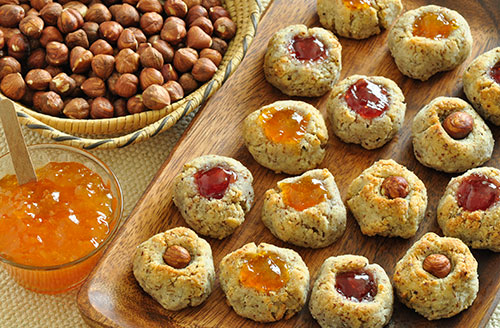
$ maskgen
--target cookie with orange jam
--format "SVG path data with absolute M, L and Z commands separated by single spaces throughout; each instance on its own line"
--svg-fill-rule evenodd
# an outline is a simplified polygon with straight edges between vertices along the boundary
M 273 35 L 269 42 L 264 61 L 264 71 L 267 81 L 286 95 L 293 96 L 315 97 L 325 95 L 338 80 L 341 69 L 341 45 L 333 33 L 325 29 L 317 27 L 308 29 L 306 25 L 291 25 L 280 30 Z
M 317 9 L 321 25 L 339 35 L 344 37 L 358 39 L 364 39 L 380 33 L 382 28 L 387 29 L 392 25 L 401 12 L 403 7 L 400 0 L 317 0 Z
M 382 267 L 377 264 L 370 264 L 366 257 L 355 255 L 343 255 L 328 258 L 322 265 L 317 279 L 313 286 L 309 306 L 310 312 L 322 328 L 345 327 L 362 327 L 381 328 L 389 322 L 393 311 L 393 291 L 390 280 Z
M 311 105 L 300 101 L 277 101 L 249 114 L 243 122 L 243 135 L 246 146 L 253 157 L 258 163 L 278 173 L 299 174 L 316 167 L 321 163 L 325 155 L 325 147 L 328 140 L 328 132 L 323 118 L 320 112 Z
M 233 233 L 244 221 L 246 213 L 250 210 L 254 197 L 254 193 L 252 185 L 253 179 L 251 172 L 238 161 L 228 157 L 213 155 L 206 155 L 194 159 L 184 164 L 182 171 L 174 179 L 173 201 L 188 225 L 200 234 L 214 238 L 222 239 Z
M 257 246 L 253 243 L 249 243 L 225 256 L 220 263 L 220 284 L 229 304 L 238 315 L 259 322 L 271 322 L 290 318 L 302 309 L 306 302 L 309 289 L 309 272 L 306 265 L 298 253 L 293 250 L 274 246 L 270 244 L 262 243 Z
M 428 5 L 407 12 L 400 17 L 390 31 L 388 39 L 388 46 L 398 68 L 406 76 L 424 81 L 439 72 L 451 70 L 460 65 L 470 55 L 472 46 L 472 38 L 469 25 L 463 17 L 457 12 L 444 7 Z
M 316 248 L 326 247 L 334 242 L 344 233 L 346 225 L 346 210 L 333 176 L 327 169 L 315 169 L 304 173 L 303 175 L 282 180 L 277 183 L 277 189 L 266 190 L 262 212 L 262 221 L 274 236 L 284 241 L 298 246 Z
M 379 76 L 373 76 L 353 75 L 339 82 L 332 90 L 326 104 L 329 119 L 335 135 L 345 142 L 358 144 L 367 149 L 373 149 L 381 147 L 388 142 L 397 134 L 403 123 L 406 109 L 405 99 L 403 93 L 396 83 L 389 79 Z

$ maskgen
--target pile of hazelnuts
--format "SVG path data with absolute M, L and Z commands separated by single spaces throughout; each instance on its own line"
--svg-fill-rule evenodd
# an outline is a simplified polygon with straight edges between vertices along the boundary
M 82 0 L 78 1 L 58 0 L 1 0 L 0 10 L 0 89 L 4 95 L 46 114 L 76 119 L 97 118 L 108 118 L 161 109 L 185 96 L 213 77 L 227 48 L 227 42 L 235 36 L 236 26 L 220 0 L 158 0 Z

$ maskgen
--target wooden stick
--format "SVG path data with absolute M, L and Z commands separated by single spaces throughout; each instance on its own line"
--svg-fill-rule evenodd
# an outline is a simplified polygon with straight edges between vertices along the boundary
M 31 181 L 36 181 L 36 176 L 32 162 L 26 145 L 16 113 L 14 105 L 9 99 L 4 99 L 0 101 L 0 117 L 4 130 L 9 150 L 11 154 L 11 158 L 16 174 L 19 186 Z

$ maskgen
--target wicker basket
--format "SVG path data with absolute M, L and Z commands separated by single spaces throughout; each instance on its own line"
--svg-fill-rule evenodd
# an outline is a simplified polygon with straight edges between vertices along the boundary
M 170 128 L 180 119 L 202 105 L 222 84 L 236 68 L 243 58 L 249 46 L 255 35 L 258 22 L 265 9 L 271 0 L 225 0 L 225 7 L 230 13 L 232 18 L 237 25 L 237 32 L 228 49 L 214 77 L 194 92 L 183 99 L 161 110 L 151 111 L 109 119 L 91 119 L 81 120 L 55 117 L 36 112 L 18 103 L 15 105 L 20 122 L 28 127 L 57 142 L 68 144 L 77 147 L 87 149 L 121 148 L 150 138 Z M 103 138 L 102 135 L 110 137 Z

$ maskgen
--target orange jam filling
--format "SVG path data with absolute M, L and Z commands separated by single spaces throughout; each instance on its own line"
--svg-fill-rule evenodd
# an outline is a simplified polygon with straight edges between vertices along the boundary
M 255 289 L 260 292 L 268 293 L 272 291 L 276 291 L 283 287 L 288 282 L 289 278 L 288 267 L 287 263 L 276 254 L 268 251 L 255 254 L 248 254 L 243 259 L 243 266 L 240 272 L 239 279 L 242 285 Z
M 52 162 L 36 170 L 38 181 L 27 183 L 19 187 L 15 175 L 7 175 L 0 180 L 0 255 L 19 264 L 38 266 L 49 266 L 67 263 L 83 257 L 99 246 L 106 239 L 110 229 L 110 219 L 117 206 L 117 201 L 113 198 L 109 185 L 105 184 L 100 176 L 82 164 L 74 162 L 68 162 L 60 163 Z
M 284 203 L 298 211 L 300 211 L 316 205 L 328 199 L 329 195 L 327 190 L 322 180 L 316 179 L 309 177 L 305 177 L 293 183 L 282 183 L 280 186 Z
M 343 0 L 344 5 L 348 8 L 351 9 L 365 9 L 370 7 L 370 0 Z
M 413 35 L 415 36 L 424 37 L 436 40 L 446 38 L 449 36 L 452 31 L 458 28 L 458 26 L 454 20 L 449 20 L 441 13 L 427 12 L 418 17 L 415 21 L 413 27 Z
M 270 107 L 263 110 L 259 116 L 259 120 L 263 128 L 265 134 L 268 139 L 276 143 L 293 144 L 298 143 L 304 137 L 308 123 L 309 123 L 310 115 L 303 116 L 303 115 L 289 108 L 280 108 Z

